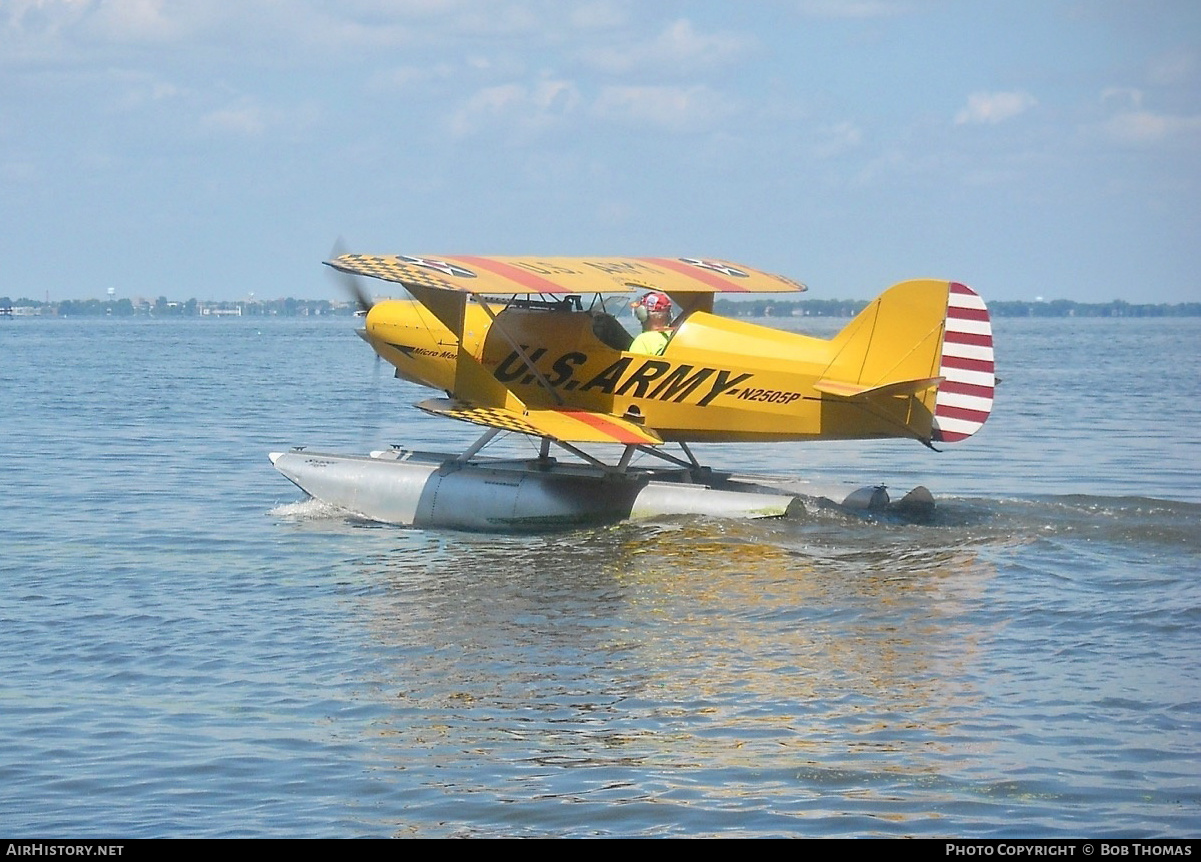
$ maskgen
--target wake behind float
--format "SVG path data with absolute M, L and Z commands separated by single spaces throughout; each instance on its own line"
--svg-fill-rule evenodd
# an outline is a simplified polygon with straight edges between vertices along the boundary
M 302 447 L 269 456 L 276 469 L 312 497 L 369 520 L 407 526 L 487 531 L 551 529 L 661 517 L 696 515 L 721 518 L 776 518 L 803 513 L 807 507 L 834 507 L 857 513 L 884 514 L 920 521 L 931 516 L 935 503 L 927 490 L 919 486 L 895 504 L 881 485 L 848 490 L 764 477 L 740 476 L 707 470 L 632 468 L 619 472 L 588 464 L 565 463 L 552 458 L 521 459 L 469 458 L 395 448 L 366 456 L 311 452 Z

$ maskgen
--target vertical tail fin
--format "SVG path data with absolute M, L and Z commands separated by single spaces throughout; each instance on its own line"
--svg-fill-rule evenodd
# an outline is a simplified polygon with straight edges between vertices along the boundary
M 990 413 L 995 383 L 991 326 L 986 305 L 974 291 L 962 284 L 940 280 L 924 279 L 898 283 L 875 299 L 834 338 L 832 359 L 814 388 L 826 395 L 857 403 L 874 415 L 886 416 L 923 442 L 957 442 L 978 431 Z

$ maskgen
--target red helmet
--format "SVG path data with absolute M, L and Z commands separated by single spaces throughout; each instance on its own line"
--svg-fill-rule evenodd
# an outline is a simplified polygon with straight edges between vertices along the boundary
M 645 308 L 648 313 L 665 312 L 670 312 L 672 307 L 671 301 L 664 293 L 658 292 L 649 292 L 640 299 L 635 305 L 639 305 Z

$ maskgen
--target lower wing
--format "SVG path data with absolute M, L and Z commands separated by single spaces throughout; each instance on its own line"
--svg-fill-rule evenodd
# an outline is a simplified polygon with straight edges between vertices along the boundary
M 664 441 L 653 431 L 628 420 L 596 412 L 571 409 L 531 409 L 518 411 L 501 407 L 482 407 L 458 400 L 444 399 L 428 399 L 417 404 L 419 408 L 434 415 L 444 416 L 488 427 L 540 437 L 550 437 L 566 443 L 617 443 L 627 445 L 659 445 Z

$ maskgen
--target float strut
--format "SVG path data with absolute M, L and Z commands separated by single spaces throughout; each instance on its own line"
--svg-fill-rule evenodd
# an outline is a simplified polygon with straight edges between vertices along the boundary
M 495 428 L 488 428 L 467 450 L 455 460 L 460 463 L 468 461 L 493 440 L 495 436 L 499 433 L 501 429 Z

